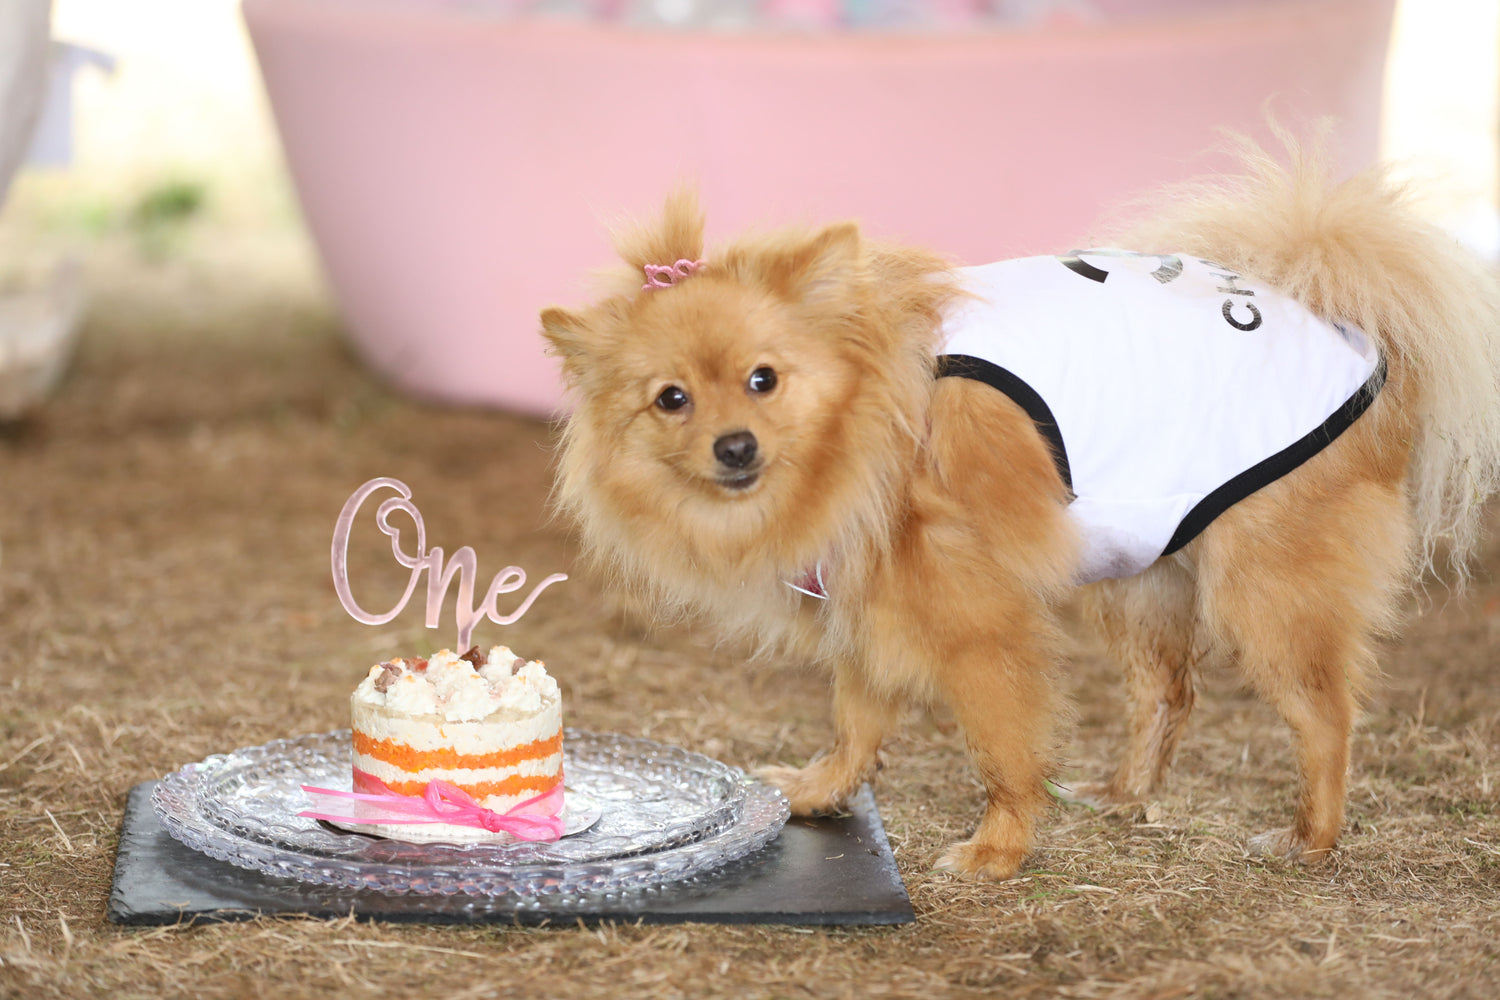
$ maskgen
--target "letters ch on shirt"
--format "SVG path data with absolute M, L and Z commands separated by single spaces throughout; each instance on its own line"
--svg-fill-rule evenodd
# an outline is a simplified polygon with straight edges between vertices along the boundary
M 1158 264 L 1150 273 L 1159 283 L 1166 284 L 1181 276 L 1183 269 L 1182 259 L 1176 255 L 1149 254 L 1113 249 L 1077 250 L 1057 258 L 1068 269 L 1092 281 L 1104 283 L 1110 275 L 1109 271 L 1085 260 L 1085 256 L 1100 258 L 1123 258 L 1133 260 L 1154 260 Z M 1259 308 L 1248 299 L 1256 294 L 1254 290 L 1241 288 L 1236 284 L 1243 277 L 1212 264 L 1210 274 L 1224 282 L 1217 290 L 1229 296 L 1222 302 L 1221 315 L 1228 324 L 1241 331 L 1253 331 L 1261 326 L 1263 319 Z M 1247 319 L 1239 319 L 1235 313 L 1237 307 L 1242 307 L 1241 312 L 1248 315 Z

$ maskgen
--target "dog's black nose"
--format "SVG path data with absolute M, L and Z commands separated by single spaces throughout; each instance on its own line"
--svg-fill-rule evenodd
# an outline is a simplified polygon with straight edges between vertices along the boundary
M 753 462 L 757 453 L 757 440 L 751 431 L 739 431 L 721 436 L 714 442 L 713 451 L 720 464 L 730 468 L 745 468 Z

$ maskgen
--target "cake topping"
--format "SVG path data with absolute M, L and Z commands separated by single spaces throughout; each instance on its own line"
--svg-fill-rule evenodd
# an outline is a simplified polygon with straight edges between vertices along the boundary
M 390 686 L 402 673 L 402 668 L 396 663 L 389 660 L 378 665 L 380 674 L 374 678 L 373 684 L 376 691 L 383 693 L 387 692 Z
M 527 661 L 505 646 L 494 646 L 476 666 L 479 655 L 461 657 L 446 649 L 425 660 L 397 659 L 373 666 L 353 694 L 355 699 L 404 713 L 440 715 L 451 722 L 483 719 L 500 710 L 527 713 L 538 711 L 544 702 L 559 698 L 559 689 L 541 661 Z
M 473 645 L 459 658 L 470 663 L 477 672 L 484 664 L 484 657 L 481 653 L 478 645 Z

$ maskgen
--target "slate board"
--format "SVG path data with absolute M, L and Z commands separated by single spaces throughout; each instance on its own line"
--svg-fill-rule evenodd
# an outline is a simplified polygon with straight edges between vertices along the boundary
M 136 926 L 244 920 L 260 915 L 304 915 L 399 922 L 548 924 L 570 926 L 606 923 L 764 923 L 798 925 L 886 925 L 912 922 L 914 915 L 868 785 L 852 801 L 849 815 L 814 819 L 792 818 L 774 842 L 755 854 L 692 880 L 624 893 L 544 897 L 536 909 L 503 897 L 397 895 L 350 888 L 318 885 L 242 869 L 190 849 L 169 836 L 149 801 L 155 782 L 144 782 L 132 788 L 127 798 L 108 909 L 111 922 Z

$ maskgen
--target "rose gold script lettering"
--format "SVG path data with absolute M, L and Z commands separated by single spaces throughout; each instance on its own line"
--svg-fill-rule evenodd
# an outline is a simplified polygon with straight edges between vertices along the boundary
M 521 618 L 545 588 L 567 579 L 566 574 L 553 573 L 534 586 L 515 611 L 502 616 L 497 607 L 497 597 L 519 590 L 526 582 L 525 570 L 511 565 L 494 575 L 477 610 L 473 602 L 477 572 L 477 553 L 467 545 L 456 550 L 445 564 L 442 547 L 426 548 L 425 525 L 408 486 L 395 478 L 379 477 L 364 483 L 346 502 L 337 519 L 331 553 L 334 586 L 342 606 L 357 622 L 374 625 L 389 623 L 406 607 L 424 570 L 427 574 L 426 627 L 436 629 L 448 591 L 457 576 L 458 592 L 454 615 L 458 633 L 456 649 L 468 649 L 474 627 L 485 617 L 500 625 L 510 625 Z M 353 523 L 364 502 L 374 493 L 388 487 L 401 495 L 385 499 L 376 510 L 376 522 L 382 533 L 389 537 L 396 562 L 410 571 L 405 590 L 395 605 L 386 613 L 367 612 L 352 595 L 348 571 L 348 544 Z M 397 511 L 410 517 L 416 537 L 415 554 L 408 554 L 402 546 L 402 529 L 390 521 Z

